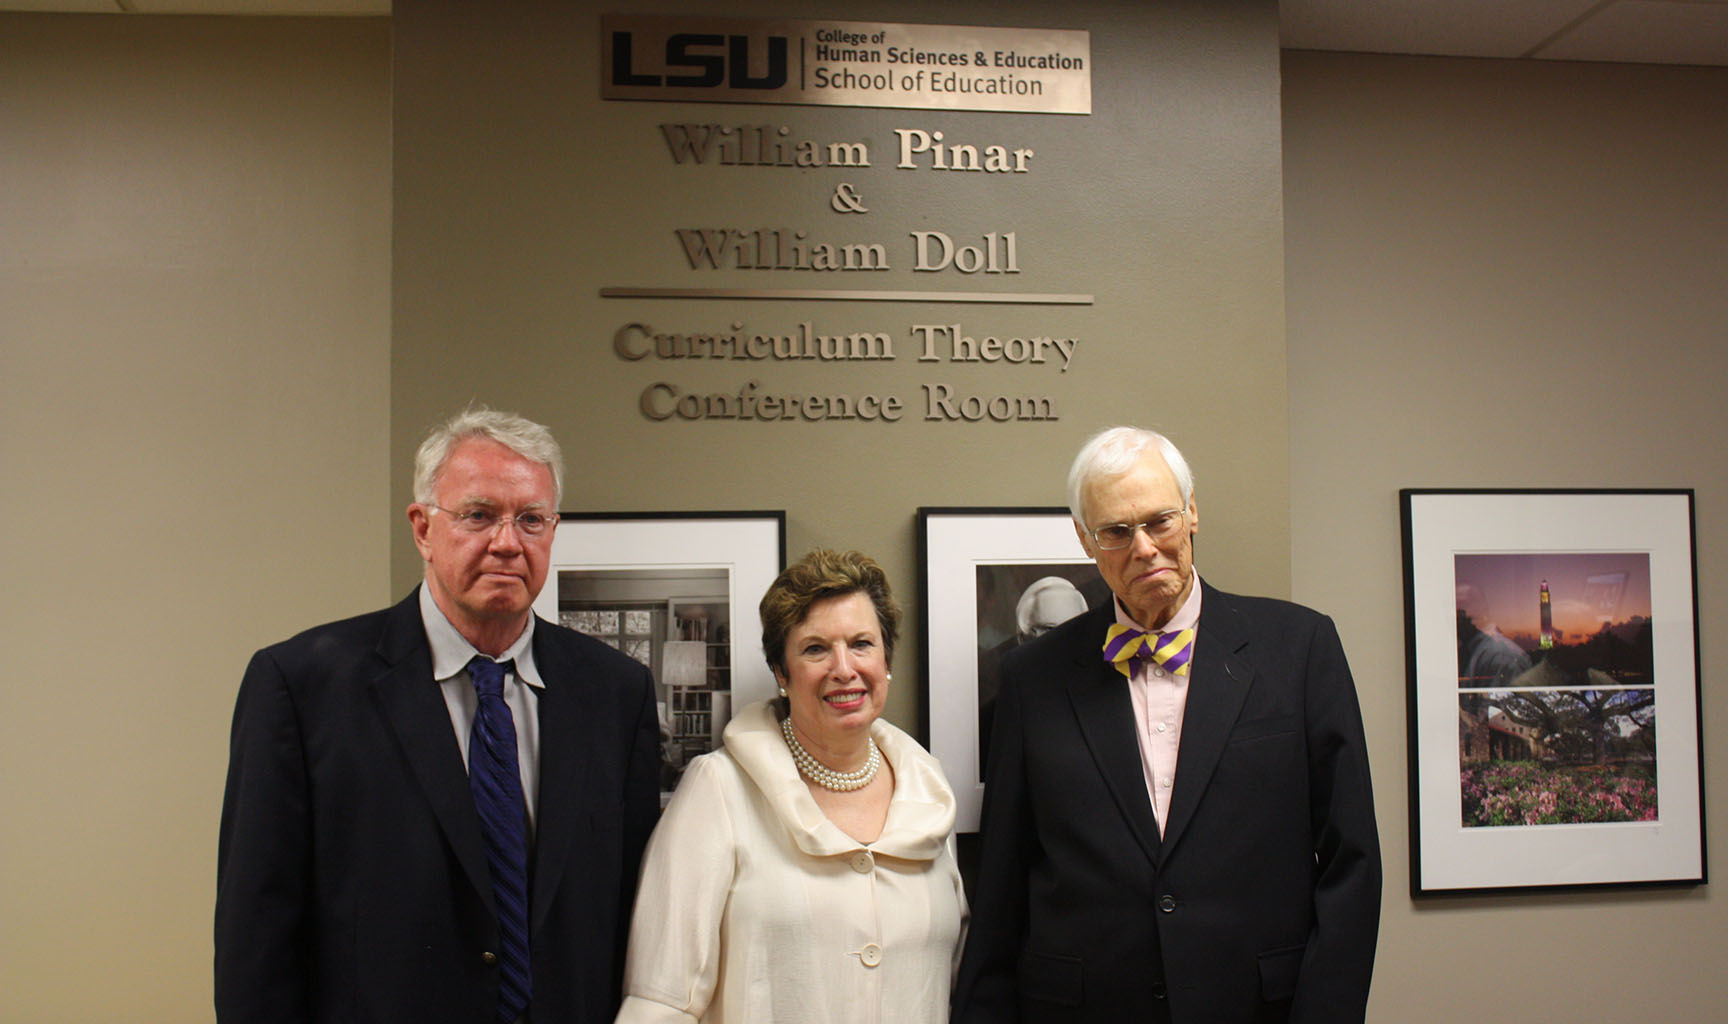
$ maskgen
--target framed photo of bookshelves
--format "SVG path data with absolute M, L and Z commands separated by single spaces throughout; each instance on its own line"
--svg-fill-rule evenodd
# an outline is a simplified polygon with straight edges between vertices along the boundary
M 690 760 L 717 747 L 734 708 L 774 695 L 775 683 L 761 651 L 757 602 L 785 564 L 784 511 L 736 512 L 562 513 L 553 545 L 550 571 L 555 585 L 544 587 L 535 605 L 538 615 L 599 639 L 649 667 L 655 680 L 662 753 L 661 787 L 664 804 Z

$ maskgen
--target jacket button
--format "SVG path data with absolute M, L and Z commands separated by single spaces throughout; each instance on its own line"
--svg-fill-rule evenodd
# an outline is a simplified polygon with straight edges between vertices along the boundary
M 1167 988 L 1164 982 L 1158 981 L 1152 984 L 1150 988 L 1150 993 L 1154 999 L 1161 1000 L 1167 998 Z
M 861 962 L 864 966 L 874 968 L 882 962 L 883 954 L 882 948 L 873 942 L 864 946 L 860 953 Z
M 487 966 L 493 966 L 497 964 L 498 958 L 496 954 L 487 950 L 481 954 L 482 963 Z
M 874 867 L 872 854 L 868 851 L 859 851 L 851 858 L 851 866 L 855 872 L 862 874 L 869 874 Z
M 1169 913 L 1173 912 L 1176 908 L 1177 904 L 1175 899 L 1171 894 L 1166 894 L 1159 897 L 1157 905 L 1162 912 Z

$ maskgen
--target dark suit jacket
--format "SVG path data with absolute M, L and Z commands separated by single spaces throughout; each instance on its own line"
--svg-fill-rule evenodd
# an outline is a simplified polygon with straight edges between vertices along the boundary
M 480 824 L 445 701 L 435 680 L 416 593 L 390 609 L 319 627 L 256 653 L 247 670 L 237 700 L 220 837 L 215 934 L 215 991 L 218 1019 L 226 1024 L 293 1022 L 492 1024 L 498 975 L 482 954 L 499 946 Z M 652 684 L 647 669 L 597 641 L 541 620 L 533 634 L 534 659 L 546 686 L 539 694 L 539 795 L 529 883 L 535 1024 L 607 1024 L 619 1006 L 622 947 L 643 847 L 657 815 L 658 732 Z
M 1207 586 L 1204 595 L 1166 834 L 1160 836 L 1146 788 L 1127 684 L 1100 656 L 1114 603 L 1106 603 L 1018 649 L 1005 660 L 983 809 L 979 878 L 955 999 L 957 1024 L 996 1022 L 1121 1022 L 1361 1021 L 1376 942 L 1381 884 L 1380 858 L 1359 707 L 1341 645 L 1330 619 L 1291 603 L 1230 595 Z

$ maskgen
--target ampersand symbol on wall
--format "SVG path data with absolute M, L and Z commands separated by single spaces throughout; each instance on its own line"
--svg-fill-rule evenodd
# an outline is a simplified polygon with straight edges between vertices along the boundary
M 831 206 L 836 213 L 864 213 L 868 211 L 856 189 L 850 183 L 839 183 L 831 199 Z

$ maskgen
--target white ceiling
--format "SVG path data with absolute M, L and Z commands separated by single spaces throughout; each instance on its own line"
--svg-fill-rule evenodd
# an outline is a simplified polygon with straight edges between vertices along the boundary
M 1728 0 L 1281 0 L 1281 35 L 1284 48 L 1428 55 L 1728 66 Z M 0 10 L 84 13 L 288 15 L 388 15 L 391 0 L 0 0 Z

